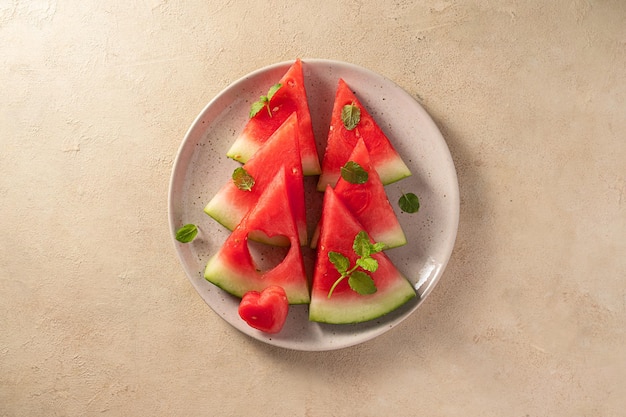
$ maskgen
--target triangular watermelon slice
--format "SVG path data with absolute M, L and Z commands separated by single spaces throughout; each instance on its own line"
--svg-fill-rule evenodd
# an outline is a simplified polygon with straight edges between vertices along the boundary
M 304 304 L 310 301 L 308 285 L 295 220 L 290 214 L 292 210 L 290 203 L 287 180 L 289 169 L 281 168 L 274 179 L 265 189 L 255 207 L 247 213 L 241 222 L 229 236 L 218 252 L 208 261 L 204 275 L 207 280 L 235 296 L 242 297 L 247 291 L 260 291 L 272 285 L 278 285 L 285 290 L 290 304 Z M 269 236 L 283 236 L 289 240 L 290 246 L 286 256 L 278 265 L 268 271 L 260 272 L 251 254 L 248 244 L 248 237 L 251 232 L 261 232 Z
M 282 86 L 273 96 L 270 101 L 271 114 L 264 109 L 258 112 L 254 117 L 250 118 L 241 133 L 227 152 L 227 156 L 240 162 L 245 163 L 261 146 L 283 123 L 295 111 L 298 115 L 298 128 L 300 135 L 300 145 L 303 171 L 303 175 L 316 175 L 321 173 L 318 154 L 315 141 L 305 87 L 301 60 L 297 59 L 294 63 L 279 81 Z
M 335 193 L 351 212 L 375 242 L 385 243 L 387 249 L 405 245 L 407 241 L 396 215 L 387 197 L 385 190 L 377 173 L 371 166 L 369 154 L 364 141 L 360 138 L 348 160 L 359 164 L 368 174 L 368 180 L 362 184 L 351 183 L 340 177 L 334 189 Z M 319 232 L 319 224 L 312 239 L 312 247 L 315 247 Z
M 317 256 L 313 279 L 309 315 L 311 321 L 339 324 L 354 323 L 375 319 L 396 309 L 417 295 L 409 282 L 397 269 L 382 251 L 371 256 L 378 261 L 378 269 L 370 274 L 378 291 L 369 295 L 361 295 L 351 289 L 346 279 L 339 283 L 329 299 L 328 294 L 333 284 L 341 276 L 329 259 L 328 254 L 331 250 L 342 254 L 348 258 L 351 265 L 355 265 L 358 256 L 354 253 L 353 244 L 355 236 L 364 229 L 337 196 L 329 185 L 325 191 Z
M 255 183 L 250 191 L 242 190 L 237 187 L 231 178 L 206 205 L 204 211 L 228 229 L 233 230 L 256 203 L 277 174 L 278 169 L 283 165 L 287 168 L 286 173 L 286 180 L 291 207 L 293 211 L 299 233 L 301 245 L 307 245 L 307 236 L 306 213 L 303 177 L 300 157 L 297 119 L 296 113 L 292 113 L 288 119 L 277 129 L 263 146 L 242 167 L 254 178 Z M 276 245 L 286 244 L 286 240 L 272 239 L 263 242 Z
M 363 138 L 370 154 L 372 166 L 376 169 L 384 185 L 394 182 L 411 175 L 410 171 L 381 129 L 363 105 L 359 101 L 344 80 L 340 78 L 336 94 L 331 117 L 331 123 L 328 136 L 327 144 L 322 162 L 322 170 L 317 187 L 318 191 L 324 191 L 327 185 L 335 186 L 340 174 L 340 169 L 345 163 L 359 138 Z M 342 118 L 342 111 L 344 106 L 353 104 L 360 109 L 360 121 L 354 129 L 348 130 L 344 125 Z

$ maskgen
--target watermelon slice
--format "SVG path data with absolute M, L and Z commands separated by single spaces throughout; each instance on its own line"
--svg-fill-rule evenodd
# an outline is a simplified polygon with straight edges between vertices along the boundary
M 340 177 L 334 189 L 338 197 L 347 207 L 363 227 L 370 237 L 376 242 L 384 243 L 387 249 L 405 245 L 407 241 L 396 215 L 388 199 L 385 191 L 377 172 L 371 167 L 369 154 L 364 141 L 360 138 L 348 160 L 358 163 L 368 174 L 368 181 L 362 184 L 354 184 Z M 312 247 L 315 247 L 319 232 L 319 224 L 312 237 Z
M 276 285 L 284 289 L 290 304 L 307 304 L 310 299 L 307 279 L 294 216 L 289 215 L 292 211 L 288 189 L 288 169 L 281 167 L 275 178 L 265 189 L 258 202 L 245 216 L 241 222 L 229 236 L 218 252 L 208 260 L 204 275 L 207 280 L 233 295 L 240 297 L 250 291 L 262 291 L 269 286 Z M 251 254 L 248 244 L 248 237 L 253 231 L 262 233 L 270 237 L 279 235 L 287 238 L 291 244 L 284 259 L 269 271 L 261 271 Z
M 340 168 L 344 165 L 357 142 L 358 138 L 363 138 L 370 154 L 372 166 L 376 169 L 384 186 L 411 175 L 410 171 L 379 126 L 359 101 L 343 79 L 340 79 L 336 93 L 335 100 L 332 112 L 327 144 L 322 162 L 322 170 L 317 187 L 318 191 L 324 191 L 327 184 L 334 187 L 340 175 Z M 354 129 L 350 130 L 346 129 L 342 120 L 342 111 L 344 106 L 353 104 L 360 109 L 360 121 Z
M 268 139 L 284 122 L 294 111 L 298 114 L 298 128 L 300 135 L 300 147 L 302 158 L 303 175 L 316 175 L 321 173 L 319 159 L 312 127 L 312 123 L 306 93 L 301 59 L 297 59 L 294 63 L 279 81 L 282 86 L 270 99 L 271 114 L 263 108 L 254 117 L 250 118 L 241 133 L 227 152 L 227 156 L 240 162 L 245 163 Z
M 320 230 L 320 235 L 309 309 L 309 319 L 313 321 L 337 324 L 355 323 L 375 319 L 396 309 L 414 297 L 416 293 L 410 283 L 397 269 L 382 251 L 371 256 L 378 261 L 378 269 L 370 274 L 377 288 L 375 293 L 368 295 L 361 295 L 351 289 L 346 279 L 339 283 L 329 299 L 328 292 L 340 275 L 328 258 L 329 251 L 339 252 L 349 259 L 350 265 L 354 265 L 358 257 L 353 250 L 354 237 L 364 229 L 341 201 L 329 185 L 325 192 Z
M 233 230 L 239 223 L 250 209 L 255 205 L 282 165 L 286 167 L 286 180 L 290 203 L 293 210 L 299 234 L 301 245 L 307 245 L 307 236 L 306 213 L 303 178 L 299 148 L 297 117 L 296 113 L 292 113 L 288 119 L 277 129 L 263 146 L 242 166 L 255 180 L 254 185 L 250 191 L 239 189 L 231 178 L 205 206 L 204 211 L 228 229 Z M 280 245 L 289 244 L 286 240 L 281 238 L 267 239 L 253 235 L 250 239 L 262 241 L 269 244 Z

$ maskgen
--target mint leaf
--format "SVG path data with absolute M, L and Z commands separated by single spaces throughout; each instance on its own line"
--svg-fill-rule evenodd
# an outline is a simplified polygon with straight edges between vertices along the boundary
M 364 231 L 360 231 L 356 236 L 353 243 L 353 248 L 356 254 L 362 257 L 369 257 L 371 252 L 371 247 L 370 240 L 368 234 Z
M 342 108 L 341 116 L 344 126 L 348 130 L 353 130 L 357 126 L 360 121 L 360 117 L 361 113 L 360 109 L 353 103 L 346 105 Z
M 350 288 L 356 292 L 363 295 L 370 294 L 376 292 L 376 286 L 373 280 L 368 274 L 362 271 L 375 272 L 378 268 L 378 261 L 370 256 L 383 250 L 385 245 L 381 243 L 376 243 L 372 244 L 368 235 L 365 231 L 360 231 L 355 237 L 353 244 L 353 250 L 359 257 L 356 261 L 354 266 L 350 268 L 350 262 L 348 258 L 341 253 L 329 251 L 328 256 L 330 261 L 335 267 L 341 276 L 334 282 L 329 291 L 327 297 L 330 299 L 333 292 L 339 283 L 347 277 Z M 356 270 L 360 267 L 363 271 Z
M 401 210 L 407 213 L 415 213 L 419 210 L 420 206 L 419 199 L 415 194 L 411 193 L 406 193 L 408 194 L 403 193 L 398 202 L 399 206 Z
M 372 278 L 367 274 L 363 272 L 359 271 L 354 271 L 351 275 L 348 281 L 350 288 L 356 292 L 361 295 L 369 295 L 375 293 L 377 290 L 376 286 Z
M 192 241 L 197 236 L 198 230 L 197 226 L 193 224 L 186 224 L 177 230 L 175 236 L 176 240 L 182 243 L 188 243 Z
M 274 95 L 282 86 L 282 84 L 280 83 L 276 83 L 278 84 L 273 85 L 268 91 L 267 95 L 268 101 L 271 100 Z
M 385 249 L 385 244 L 381 242 L 378 242 L 373 245 L 370 246 L 371 255 L 372 254 L 379 253 Z
M 340 274 L 346 273 L 349 267 L 349 260 L 343 255 L 341 253 L 329 251 L 328 256 L 330 261 L 335 267 Z
M 252 187 L 254 186 L 255 182 L 254 178 L 242 167 L 238 167 L 233 171 L 232 178 L 234 183 L 238 189 L 246 191 L 251 191 Z
M 375 272 L 378 268 L 378 263 L 376 259 L 369 257 L 365 258 L 361 258 L 357 259 L 356 264 L 358 266 L 367 271 L 371 272 Z
M 260 111 L 266 106 L 267 98 L 268 97 L 262 96 L 261 96 L 260 100 L 257 101 L 252 104 L 251 109 L 249 115 L 250 118 L 254 117 Z
M 363 169 L 359 164 L 353 161 L 348 161 L 340 170 L 342 178 L 347 181 L 353 184 L 363 184 L 367 182 L 368 178 L 368 172 Z
M 260 96 L 259 100 L 255 102 L 251 105 L 251 109 L 249 115 L 250 119 L 255 116 L 264 108 L 267 108 L 268 113 L 271 118 L 272 116 L 270 105 L 270 100 L 274 95 L 282 86 L 282 84 L 278 83 L 271 87 L 268 91 L 267 95 Z

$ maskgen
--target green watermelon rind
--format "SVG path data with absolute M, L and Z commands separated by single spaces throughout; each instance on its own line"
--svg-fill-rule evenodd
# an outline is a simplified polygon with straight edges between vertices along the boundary
M 382 163 L 380 161 L 374 166 L 380 178 L 383 185 L 388 185 L 399 181 L 412 175 L 410 170 L 401 158 L 397 157 L 394 157 Z M 338 169 L 337 172 L 322 172 L 319 177 L 317 188 L 317 191 L 323 192 L 328 184 L 333 188 L 336 184 L 340 176 L 340 172 Z
M 407 244 L 406 237 L 402 229 L 399 225 L 385 232 L 378 234 L 376 241 L 385 243 L 385 250 L 403 246 Z
M 402 274 L 398 273 L 399 279 L 391 286 L 387 287 L 384 291 L 380 290 L 371 295 L 360 295 L 355 292 L 351 293 L 346 292 L 339 294 L 333 294 L 330 299 L 323 295 L 319 297 L 312 297 L 309 309 L 309 321 L 331 324 L 353 324 L 373 320 L 383 316 L 405 304 L 412 299 L 416 297 L 416 293 L 409 282 Z
M 260 279 L 251 281 L 248 273 L 238 274 L 234 268 L 229 268 L 227 263 L 217 254 L 210 258 L 204 272 L 204 278 L 223 290 L 232 295 L 241 298 L 247 291 L 261 291 L 268 286 L 273 284 L 282 286 L 288 296 L 289 304 L 308 304 L 310 301 L 310 296 L 309 289 L 302 286 L 297 283 L 292 284 L 278 281 L 272 283 Z
M 235 140 L 227 152 L 226 156 L 232 159 L 241 163 L 245 163 L 262 145 L 262 144 L 252 141 L 246 134 L 245 136 L 242 132 Z
M 374 239 L 375 241 L 385 243 L 385 250 L 391 249 L 405 245 L 407 244 L 406 236 L 400 226 L 398 226 L 388 230 L 388 231 L 381 233 Z M 314 230 L 312 236 L 310 246 L 314 250 L 317 246 L 317 242 L 319 238 L 319 232 L 320 234 L 319 223 Z
M 238 207 L 228 204 L 228 199 L 221 195 L 217 194 L 204 208 L 204 212 L 226 228 L 232 231 L 237 226 L 239 221 L 245 216 L 244 210 L 238 210 Z M 282 236 L 269 237 L 262 233 L 256 233 L 252 230 L 248 237 L 252 240 L 262 243 L 274 246 L 286 247 L 290 245 L 289 241 L 286 237 Z M 300 245 L 305 245 L 306 241 L 302 240 Z
M 375 167 L 384 186 L 398 181 L 413 175 L 409 169 L 402 159 L 398 156 L 397 158 L 393 158 L 389 160 L 382 162 L 379 161 Z
M 241 163 L 247 162 L 261 146 L 263 145 L 253 140 L 247 135 L 245 133 L 241 133 L 234 142 L 226 155 L 230 158 Z M 301 162 L 303 175 L 308 176 L 317 175 L 321 172 L 318 155 L 303 155 Z
M 216 193 L 203 210 L 204 212 L 226 228 L 232 231 L 242 219 L 245 214 L 244 210 L 238 210 L 238 207 L 231 205 L 228 200 L 221 193 Z

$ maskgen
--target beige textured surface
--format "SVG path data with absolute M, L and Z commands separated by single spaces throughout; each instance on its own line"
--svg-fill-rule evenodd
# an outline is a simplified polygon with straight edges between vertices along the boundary
M 272 1 L 110 1 L 0 0 L 0 325 L 0 416 L 118 415 L 123 416 L 269 415 L 282 416 L 623 416 L 626 403 L 626 3 L 622 0 L 487 1 L 346 1 L 294 2 Z M 180 268 L 167 228 L 166 197 L 172 162 L 185 130 L 204 105 L 225 86 L 253 69 L 295 57 L 339 59 L 364 66 L 395 80 L 422 103 L 441 127 L 457 166 L 462 200 L 459 236 L 449 267 L 433 294 L 413 316 L 384 336 L 353 348 L 323 353 L 292 352 L 264 345 L 236 332 L 201 301 Z

